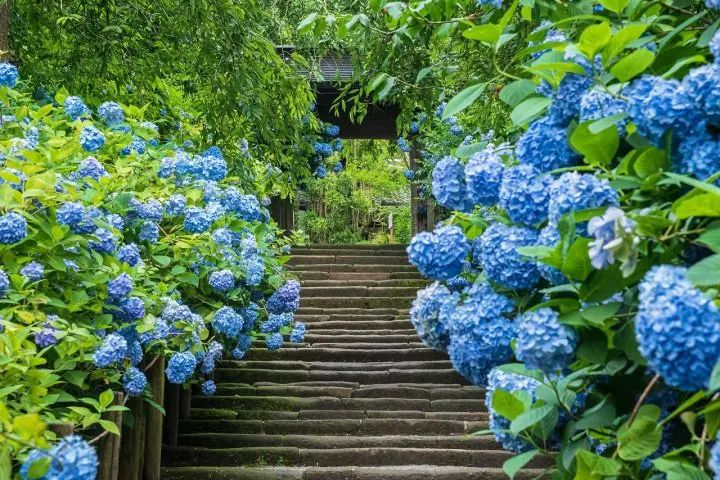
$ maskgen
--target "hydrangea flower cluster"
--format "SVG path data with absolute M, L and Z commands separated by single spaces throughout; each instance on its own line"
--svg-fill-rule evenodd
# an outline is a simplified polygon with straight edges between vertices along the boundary
M 21 466 L 20 475 L 23 480 L 37 479 L 36 475 L 31 477 L 31 469 L 37 461 L 48 461 L 49 468 L 40 480 L 81 480 L 96 479 L 99 463 L 95 449 L 79 436 L 72 435 L 62 439 L 49 450 L 33 449 Z
M 468 200 L 468 195 L 465 180 L 465 169 L 458 159 L 450 156 L 446 156 L 437 163 L 433 171 L 432 178 L 432 187 L 433 195 L 439 204 L 449 209 L 463 211 L 471 211 L 473 206 Z
M 105 368 L 120 362 L 126 357 L 128 350 L 128 345 L 126 339 L 117 334 L 109 334 L 104 340 L 100 348 L 93 354 L 93 360 L 96 366 L 100 368 Z
M 557 225 L 563 215 L 573 212 L 594 208 L 615 206 L 619 205 L 619 195 L 606 179 L 601 179 L 591 174 L 579 174 L 575 172 L 569 172 L 560 176 L 552 185 L 550 189 L 550 200 L 548 210 L 550 224 Z M 585 231 L 585 225 L 581 225 L 580 231 Z
M 571 363 L 578 340 L 576 332 L 571 328 L 560 323 L 558 313 L 549 308 L 542 308 L 524 313 L 519 320 L 516 350 L 517 357 L 530 369 L 538 369 L 548 374 L 554 374 L 563 371 Z
M 147 378 L 144 373 L 135 367 L 130 367 L 123 376 L 123 382 L 124 390 L 131 396 L 141 396 L 148 384 Z
M 244 321 L 243 317 L 232 308 L 225 305 L 216 312 L 212 323 L 213 327 L 217 332 L 225 335 L 230 338 L 236 338 L 242 330 Z
M 640 351 L 652 369 L 662 376 L 666 383 L 681 390 L 690 391 L 706 389 L 710 378 L 711 371 L 720 356 L 720 312 L 712 300 L 688 281 L 685 268 L 666 265 L 660 265 L 652 268 L 645 276 L 639 287 L 639 310 L 635 320 L 636 335 Z
M 615 207 L 609 207 L 602 216 L 595 217 L 588 222 L 587 232 L 595 239 L 589 244 L 589 257 L 594 268 L 599 269 L 606 268 L 619 260 L 621 271 L 626 278 L 634 272 L 638 258 L 638 246 L 640 239 L 636 232 L 637 223 L 626 216 L 624 211 Z
M 94 126 L 90 125 L 83 128 L 80 137 L 80 144 L 87 152 L 95 152 L 101 149 L 105 144 L 106 140 L 104 134 Z
M 213 289 L 218 292 L 226 292 L 232 289 L 235 285 L 235 279 L 234 275 L 232 271 L 228 269 L 222 270 L 211 272 L 208 282 Z
M 546 172 L 575 165 L 581 158 L 569 147 L 568 135 L 565 127 L 556 125 L 548 116 L 533 122 L 527 130 L 520 138 L 516 146 L 515 155 L 521 163 L 532 166 L 541 172 Z
M 536 285 L 540 277 L 540 273 L 535 262 L 530 261 L 517 252 L 517 247 L 537 245 L 538 233 L 534 230 L 528 228 L 495 223 L 486 229 L 479 240 L 477 258 L 479 263 L 489 280 L 506 288 L 520 290 L 532 288 Z
M 550 176 L 542 174 L 529 165 L 521 165 L 507 169 L 502 177 L 502 182 L 499 194 L 499 205 L 505 210 L 512 221 L 519 224 L 530 226 L 536 225 L 547 219 L 550 196 L 550 186 L 553 180 Z
M 418 334 L 420 340 L 428 346 L 437 350 L 446 351 L 450 341 L 447 314 L 451 312 L 458 300 L 458 296 L 452 294 L 450 290 L 438 282 L 434 283 L 425 289 L 419 290 L 410 310 L 410 319 Z
M 19 242 L 27 236 L 27 221 L 23 216 L 15 212 L 11 212 L 4 215 L 0 215 L 0 244 L 4 244 L 7 245 Z
M 168 362 L 166 370 L 166 377 L 170 383 L 179 384 L 185 383 L 187 381 L 191 378 L 195 370 L 197 363 L 195 356 L 191 352 L 185 351 L 187 352 L 178 352 L 173 354 Z
M 299 308 L 300 296 L 300 283 L 294 280 L 289 280 L 269 297 L 266 304 L 266 307 L 269 313 L 278 314 L 293 312 Z
M 465 169 L 465 179 L 467 187 L 467 193 L 469 200 L 475 204 L 486 205 L 493 205 L 497 203 L 500 197 L 500 190 L 503 179 L 504 168 L 499 153 L 491 149 L 487 148 L 485 150 L 476 153 L 471 156 Z
M 34 282 L 41 281 L 44 276 L 44 266 L 36 261 L 32 261 L 23 267 L 20 272 L 30 282 Z
M 440 280 L 448 279 L 456 276 L 462 272 L 465 260 L 470 250 L 470 246 L 462 230 L 456 226 L 444 226 L 432 232 L 422 232 L 414 237 L 407 249 L 410 262 L 418 268 L 422 274 L 429 278 Z
M 498 413 L 493 406 L 494 393 L 499 390 L 505 391 L 509 393 L 518 392 L 526 392 L 533 396 L 535 389 L 540 383 L 536 380 L 532 378 L 512 373 L 506 372 L 498 368 L 494 368 L 488 376 L 486 395 L 486 402 L 490 415 L 490 427 L 496 440 L 507 450 L 518 453 L 526 451 L 532 448 L 532 445 L 524 439 L 519 438 L 510 432 L 510 420 Z

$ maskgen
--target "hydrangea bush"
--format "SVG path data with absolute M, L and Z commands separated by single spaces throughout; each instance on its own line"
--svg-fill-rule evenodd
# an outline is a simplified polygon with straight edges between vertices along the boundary
M 210 376 L 225 354 L 241 359 L 257 340 L 267 339 L 267 347 L 274 350 L 283 344 L 283 335 L 291 335 L 293 342 L 303 342 L 304 325 L 292 320 L 299 301 L 299 285 L 287 277 L 283 266 L 287 244 L 257 196 L 265 185 L 246 182 L 255 172 L 236 174 L 218 147 L 194 152 L 186 132 L 170 130 L 171 138 L 160 134 L 165 129 L 144 119 L 144 109 L 107 102 L 98 106 L 61 92 L 47 102 L 38 103 L 28 95 L 14 65 L 0 64 L 0 257 L 0 354 L 4 360 L 0 369 L 0 470 L 11 464 L 23 479 L 62 478 L 89 480 L 96 477 L 97 457 L 88 440 L 110 426 L 100 418 L 103 412 L 124 407 L 111 406 L 114 389 L 130 396 L 151 395 L 145 371 L 161 357 L 167 357 L 166 379 L 173 384 L 196 384 L 205 396 L 216 392 Z M 78 435 L 59 440 L 45 425 L 59 421 L 74 423 Z M 269 309 L 282 311 L 285 319 L 260 332 L 259 324 L 268 318 Z M 267 167 L 257 164 L 258 173 Z
M 505 470 L 511 477 L 538 455 L 552 459 L 555 479 L 720 479 L 720 412 L 720 302 L 717 296 L 720 283 L 720 136 L 720 39 L 717 3 L 693 1 L 669 4 L 606 1 L 573 3 L 457 1 L 451 16 L 434 15 L 419 5 L 387 14 L 387 25 L 420 27 L 419 17 L 453 25 L 464 37 L 496 52 L 528 33 L 515 70 L 499 68 L 493 89 L 509 107 L 514 130 L 452 142 L 461 123 L 475 123 L 462 113 L 489 85 L 472 85 L 438 107 L 428 123 L 410 128 L 423 162 L 412 177 L 449 213 L 433 232 L 418 233 L 407 249 L 410 261 L 435 284 L 419 292 L 410 315 L 423 343 L 448 353 L 455 368 L 473 384 L 486 388 L 491 432 L 504 447 L 520 454 L 506 462 Z

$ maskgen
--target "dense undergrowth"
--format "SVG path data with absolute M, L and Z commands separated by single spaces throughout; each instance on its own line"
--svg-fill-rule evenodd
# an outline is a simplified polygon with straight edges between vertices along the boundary
M 266 209 L 269 201 L 262 190 L 269 165 L 246 159 L 242 164 L 252 166 L 238 177 L 218 147 L 196 150 L 194 132 L 170 129 L 170 137 L 161 137 L 158 124 L 148 121 L 146 109 L 109 102 L 87 105 L 81 99 L 60 91 L 54 98 L 38 101 L 29 95 L 14 66 L 0 63 L 0 158 L 3 166 L 0 180 L 0 478 L 12 478 L 15 470 L 22 479 L 94 479 L 98 461 L 91 440 L 105 430 L 118 434 L 116 425 L 101 418 L 104 413 L 125 407 L 111 404 L 114 390 L 151 399 L 145 371 L 160 357 L 167 357 L 166 381 L 187 385 L 199 382 L 202 393 L 211 396 L 216 389 L 210 375 L 224 356 L 241 359 L 256 339 L 263 340 L 271 351 L 282 347 L 286 333 L 292 342 L 302 341 L 305 326 L 292 320 L 299 301 L 299 285 L 283 271 L 290 240 L 280 236 Z M 69 421 L 79 435 L 58 440 L 47 424 Z

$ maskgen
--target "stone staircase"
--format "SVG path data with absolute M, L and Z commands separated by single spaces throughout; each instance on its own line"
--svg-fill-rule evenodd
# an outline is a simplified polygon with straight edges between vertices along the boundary
M 302 303 L 296 317 L 308 325 L 304 345 L 287 345 L 280 352 L 269 352 L 259 345 L 251 350 L 246 360 L 225 362 L 216 372 L 217 394 L 213 397 L 193 396 L 192 419 L 181 422 L 178 446 L 164 449 L 164 480 L 505 480 L 501 464 L 512 455 L 501 450 L 491 437 L 468 435 L 487 428 L 487 415 L 482 390 L 468 385 L 452 368 L 446 356 L 419 343 L 407 314 L 417 290 L 427 284 L 408 262 L 402 246 L 317 246 L 295 249 L 289 267 L 302 281 Z M 537 478 L 540 470 L 527 470 L 515 478 Z

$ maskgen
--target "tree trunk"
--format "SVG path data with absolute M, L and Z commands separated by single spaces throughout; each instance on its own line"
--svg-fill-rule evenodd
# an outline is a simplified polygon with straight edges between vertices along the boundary
M 10 42 L 11 8 L 11 0 L 0 0 L 0 59 L 5 60 L 11 60 L 12 58 Z

